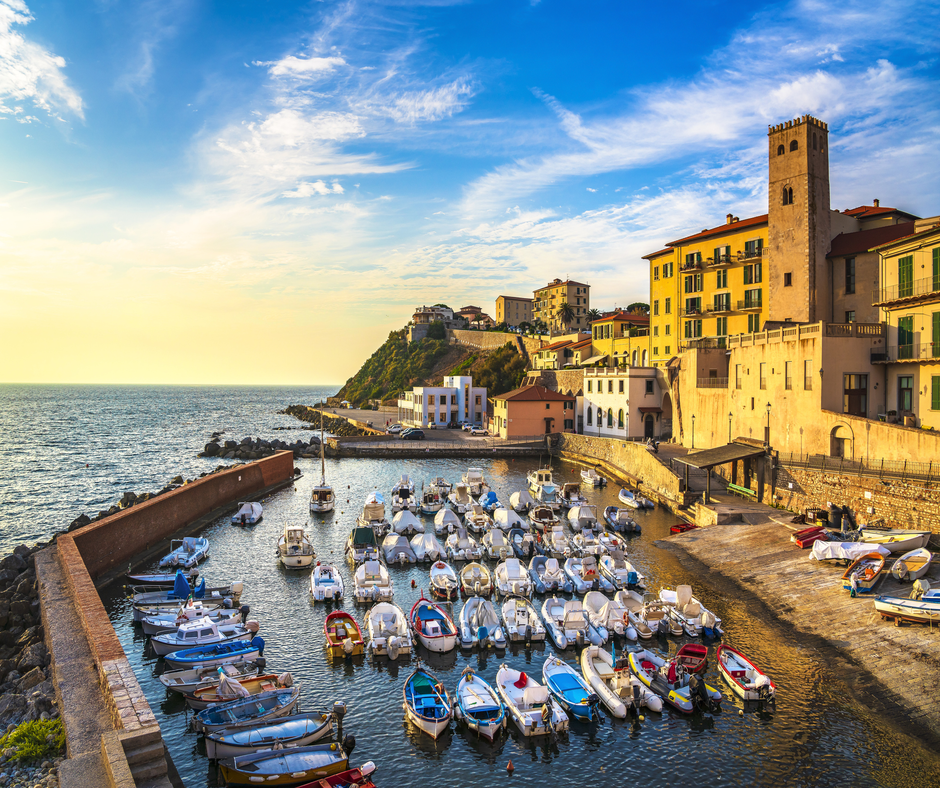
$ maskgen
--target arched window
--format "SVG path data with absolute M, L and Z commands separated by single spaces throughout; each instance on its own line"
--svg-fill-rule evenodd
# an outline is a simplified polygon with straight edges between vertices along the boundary
M 637 366 L 637 351 L 635 348 L 632 352 L 632 366 Z
M 642 366 L 647 368 L 648 364 L 648 351 L 644 349 L 642 356 Z
M 597 412 L 597 427 L 601 427 L 603 423 L 603 412 L 602 408 L 598 407 Z
M 612 410 L 613 409 L 609 408 L 607 414 L 607 427 L 613 427 L 613 415 Z
M 793 140 L 790 144 L 790 151 L 792 152 L 798 150 L 798 142 L 797 140 Z
M 813 134 L 813 150 L 817 150 L 817 136 L 815 132 Z
M 624 413 L 623 409 L 619 409 L 618 414 L 618 428 L 623 429 L 624 427 Z
M 785 151 L 785 146 L 782 144 L 778 146 L 777 151 L 777 156 L 784 155 Z
M 587 410 L 587 424 L 590 426 L 594 425 L 593 424 L 593 409 L 589 407 Z
M 782 194 L 782 205 L 793 205 L 793 192 L 792 187 L 788 187 L 784 186 Z

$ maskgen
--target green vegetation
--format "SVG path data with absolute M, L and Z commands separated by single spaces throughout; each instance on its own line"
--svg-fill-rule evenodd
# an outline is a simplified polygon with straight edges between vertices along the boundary
M 526 369 L 526 362 L 511 342 L 489 355 L 480 367 L 473 374 L 475 386 L 486 387 L 488 396 L 498 395 L 518 387 L 524 377 Z
M 422 383 L 431 373 L 436 362 L 449 351 L 446 340 L 426 339 L 408 344 L 405 329 L 390 333 L 385 343 L 365 362 L 357 373 L 349 379 L 337 395 L 341 399 L 346 399 L 356 405 L 364 403 L 370 399 L 385 399 L 398 394 L 403 390 Z
M 427 339 L 442 340 L 446 339 L 446 330 L 442 321 L 435 321 L 429 324 L 427 334 Z
M 65 732 L 60 719 L 40 720 L 42 719 L 23 723 L 0 739 L 0 751 L 13 747 L 16 751 L 11 759 L 23 762 L 38 760 L 43 758 L 56 757 L 65 746 Z M 47 740 L 49 736 L 53 737 L 51 741 Z
M 640 315 L 649 315 L 650 311 L 650 307 L 648 303 L 642 302 L 634 302 L 627 306 L 626 310 L 628 313 Z
M 477 354 L 472 354 L 447 373 L 448 376 L 459 376 L 467 373 L 472 365 L 476 360 L 478 356 Z

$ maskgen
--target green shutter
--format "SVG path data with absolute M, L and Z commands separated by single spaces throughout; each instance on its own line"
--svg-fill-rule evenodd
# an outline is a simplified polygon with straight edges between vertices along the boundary
M 898 319 L 898 359 L 909 359 L 913 358 L 913 316 L 905 316 Z
M 940 357 L 940 312 L 934 312 L 932 315 L 932 356 L 936 358 Z
M 910 297 L 913 293 L 913 256 L 905 256 L 898 259 L 898 286 L 899 288 L 898 297 Z
M 931 381 L 932 385 L 931 396 L 931 410 L 940 410 L 940 376 L 932 376 Z
M 932 290 L 936 291 L 940 289 L 940 247 L 932 249 Z

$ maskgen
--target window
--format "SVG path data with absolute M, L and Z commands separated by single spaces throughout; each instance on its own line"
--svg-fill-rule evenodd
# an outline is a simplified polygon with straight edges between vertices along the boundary
M 745 242 L 745 258 L 759 257 L 762 254 L 763 242 L 762 238 Z
M 731 297 L 730 293 L 722 293 L 720 294 L 715 294 L 713 298 L 713 311 L 717 312 L 730 311 L 731 307 Z
M 762 305 L 762 291 L 758 287 L 758 289 L 745 290 L 745 302 L 744 307 L 745 309 L 754 308 L 760 308 Z
M 624 393 L 624 382 L 621 378 L 621 380 L 619 380 L 619 393 L 622 394 Z
M 671 353 L 671 346 L 665 346 L 665 354 L 668 355 Z
M 793 361 L 785 361 L 785 390 L 792 390 L 792 371 Z
M 666 324 L 665 327 L 665 335 L 670 337 L 671 333 L 671 324 Z
M 657 325 L 653 327 L 653 336 L 658 338 L 659 334 L 659 326 Z
M 932 347 L 932 351 L 930 355 L 934 358 L 940 358 L 940 312 L 934 312 L 932 315 L 932 334 L 931 339 Z
M 716 288 L 722 289 L 728 287 L 728 273 L 727 269 L 716 272 Z
M 649 395 L 653 395 L 653 381 L 648 379 L 645 383 L 645 394 Z
M 790 152 L 792 152 L 798 150 L 798 141 L 793 139 L 790 143 L 790 148 L 789 146 Z
M 759 332 L 760 328 L 760 315 L 756 314 L 748 314 L 748 333 L 755 333 Z
M 608 393 L 613 393 L 613 382 L 612 380 L 608 380 Z
M 434 404 L 435 406 L 435 395 L 428 395 L 428 404 L 433 406 Z
M 653 350 L 654 356 L 659 356 L 659 349 L 657 345 Z M 667 353 L 669 352 L 667 348 Z
M 898 359 L 909 359 L 913 358 L 913 340 L 914 336 L 913 327 L 913 316 L 905 316 L 898 319 Z
M 766 390 L 767 386 L 766 371 L 766 362 L 761 362 L 759 366 L 760 390 Z
M 593 381 L 589 380 L 588 381 L 587 387 L 588 393 L 592 393 L 592 387 Z
M 736 389 L 740 390 L 743 388 L 742 369 L 742 364 L 735 364 L 735 383 Z
M 845 260 L 845 294 L 854 294 L 856 291 L 856 257 L 847 257 Z
M 757 284 L 762 282 L 762 263 L 756 263 L 744 267 L 744 284 Z
M 716 247 L 713 252 L 713 259 L 715 263 L 728 262 L 730 258 L 730 248 L 729 244 L 724 246 Z
M 587 410 L 587 422 L 588 426 L 592 426 L 593 424 L 593 409 L 589 407 Z
M 546 403 L 545 405 L 545 409 L 547 410 L 550 409 L 550 403 Z
M 849 414 L 863 417 L 867 415 L 867 398 L 868 374 L 844 374 L 844 393 L 843 412 Z
M 940 290 L 940 247 L 932 249 L 932 291 Z
M 481 404 L 481 396 L 479 395 L 478 394 L 475 398 L 475 404 L 476 406 L 480 406 Z
M 685 313 L 688 315 L 692 315 L 701 313 L 701 297 L 695 297 L 691 298 L 687 298 L 685 302 Z
M 659 266 L 655 266 L 653 270 L 653 277 L 654 281 L 659 279 Z
M 784 186 L 782 194 L 782 203 L 784 206 L 793 204 L 793 191 L 792 187 L 788 187 Z
M 659 313 L 659 301 L 658 299 L 653 301 L 653 315 L 658 317 Z
M 792 286 L 792 273 L 788 272 L 784 274 L 784 287 L 788 287 Z
M 703 288 L 703 275 L 701 274 L 687 275 L 684 280 L 685 289 L 684 292 L 689 293 L 700 292 Z
M 913 398 L 913 376 L 898 376 L 898 409 L 901 413 L 912 410 Z
M 685 321 L 685 338 L 700 338 L 702 335 L 702 320 L 689 320 Z
M 673 275 L 673 262 L 663 263 L 663 278 L 671 278 Z
M 671 314 L 671 298 L 666 298 L 664 302 L 664 314 Z
M 716 321 L 716 336 L 728 336 L 728 317 L 719 317 Z
M 610 407 L 607 412 L 607 427 L 612 429 L 613 425 L 613 415 L 612 410 Z
M 618 414 L 618 428 L 623 430 L 624 426 L 624 413 L 623 409 L 619 409 Z
M 847 310 L 845 313 L 845 323 L 851 323 L 855 322 L 855 317 L 856 313 L 855 310 Z
M 686 267 L 691 267 L 701 263 L 701 252 L 693 252 L 685 255 L 685 263 Z
M 804 360 L 804 390 L 809 391 L 813 389 L 812 382 L 813 378 L 812 367 L 812 360 Z
M 913 294 L 913 256 L 905 256 L 898 259 L 898 298 L 909 297 Z
M 931 410 L 940 410 L 940 376 L 931 376 Z
M 785 146 L 781 144 L 781 145 L 778 146 L 777 151 L 777 156 L 784 155 L 785 151 Z

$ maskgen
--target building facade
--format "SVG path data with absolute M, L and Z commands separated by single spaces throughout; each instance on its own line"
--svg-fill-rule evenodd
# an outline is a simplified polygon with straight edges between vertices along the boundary
M 486 388 L 473 386 L 472 376 L 446 376 L 441 387 L 417 387 L 402 394 L 398 401 L 398 422 L 406 426 L 443 428 L 456 426 L 459 422 L 467 422 L 482 425 L 487 410 L 487 399 Z
M 544 287 L 535 290 L 532 309 L 533 321 L 542 320 L 551 332 L 555 332 L 573 329 L 580 330 L 587 327 L 589 323 L 590 297 L 590 285 L 569 280 L 555 279 Z M 561 318 L 561 307 L 566 303 L 570 306 L 572 314 L 570 320 L 566 321 Z
M 498 325 L 504 323 L 511 327 L 517 327 L 524 323 L 532 324 L 533 320 L 533 299 L 500 295 L 496 300 L 495 320 Z
M 650 366 L 650 316 L 615 311 L 601 316 L 591 322 L 591 330 L 593 357 L 583 363 L 611 366 Z
M 626 439 L 660 438 L 663 434 L 662 390 L 657 372 L 653 367 L 623 369 L 611 368 L 587 369 L 584 373 L 583 394 L 579 401 L 578 431 L 584 434 L 602 437 Z
M 493 413 L 489 423 L 490 432 L 503 438 L 526 437 L 574 430 L 575 408 L 575 397 L 563 394 L 539 385 L 529 385 L 506 393 L 493 398 Z

